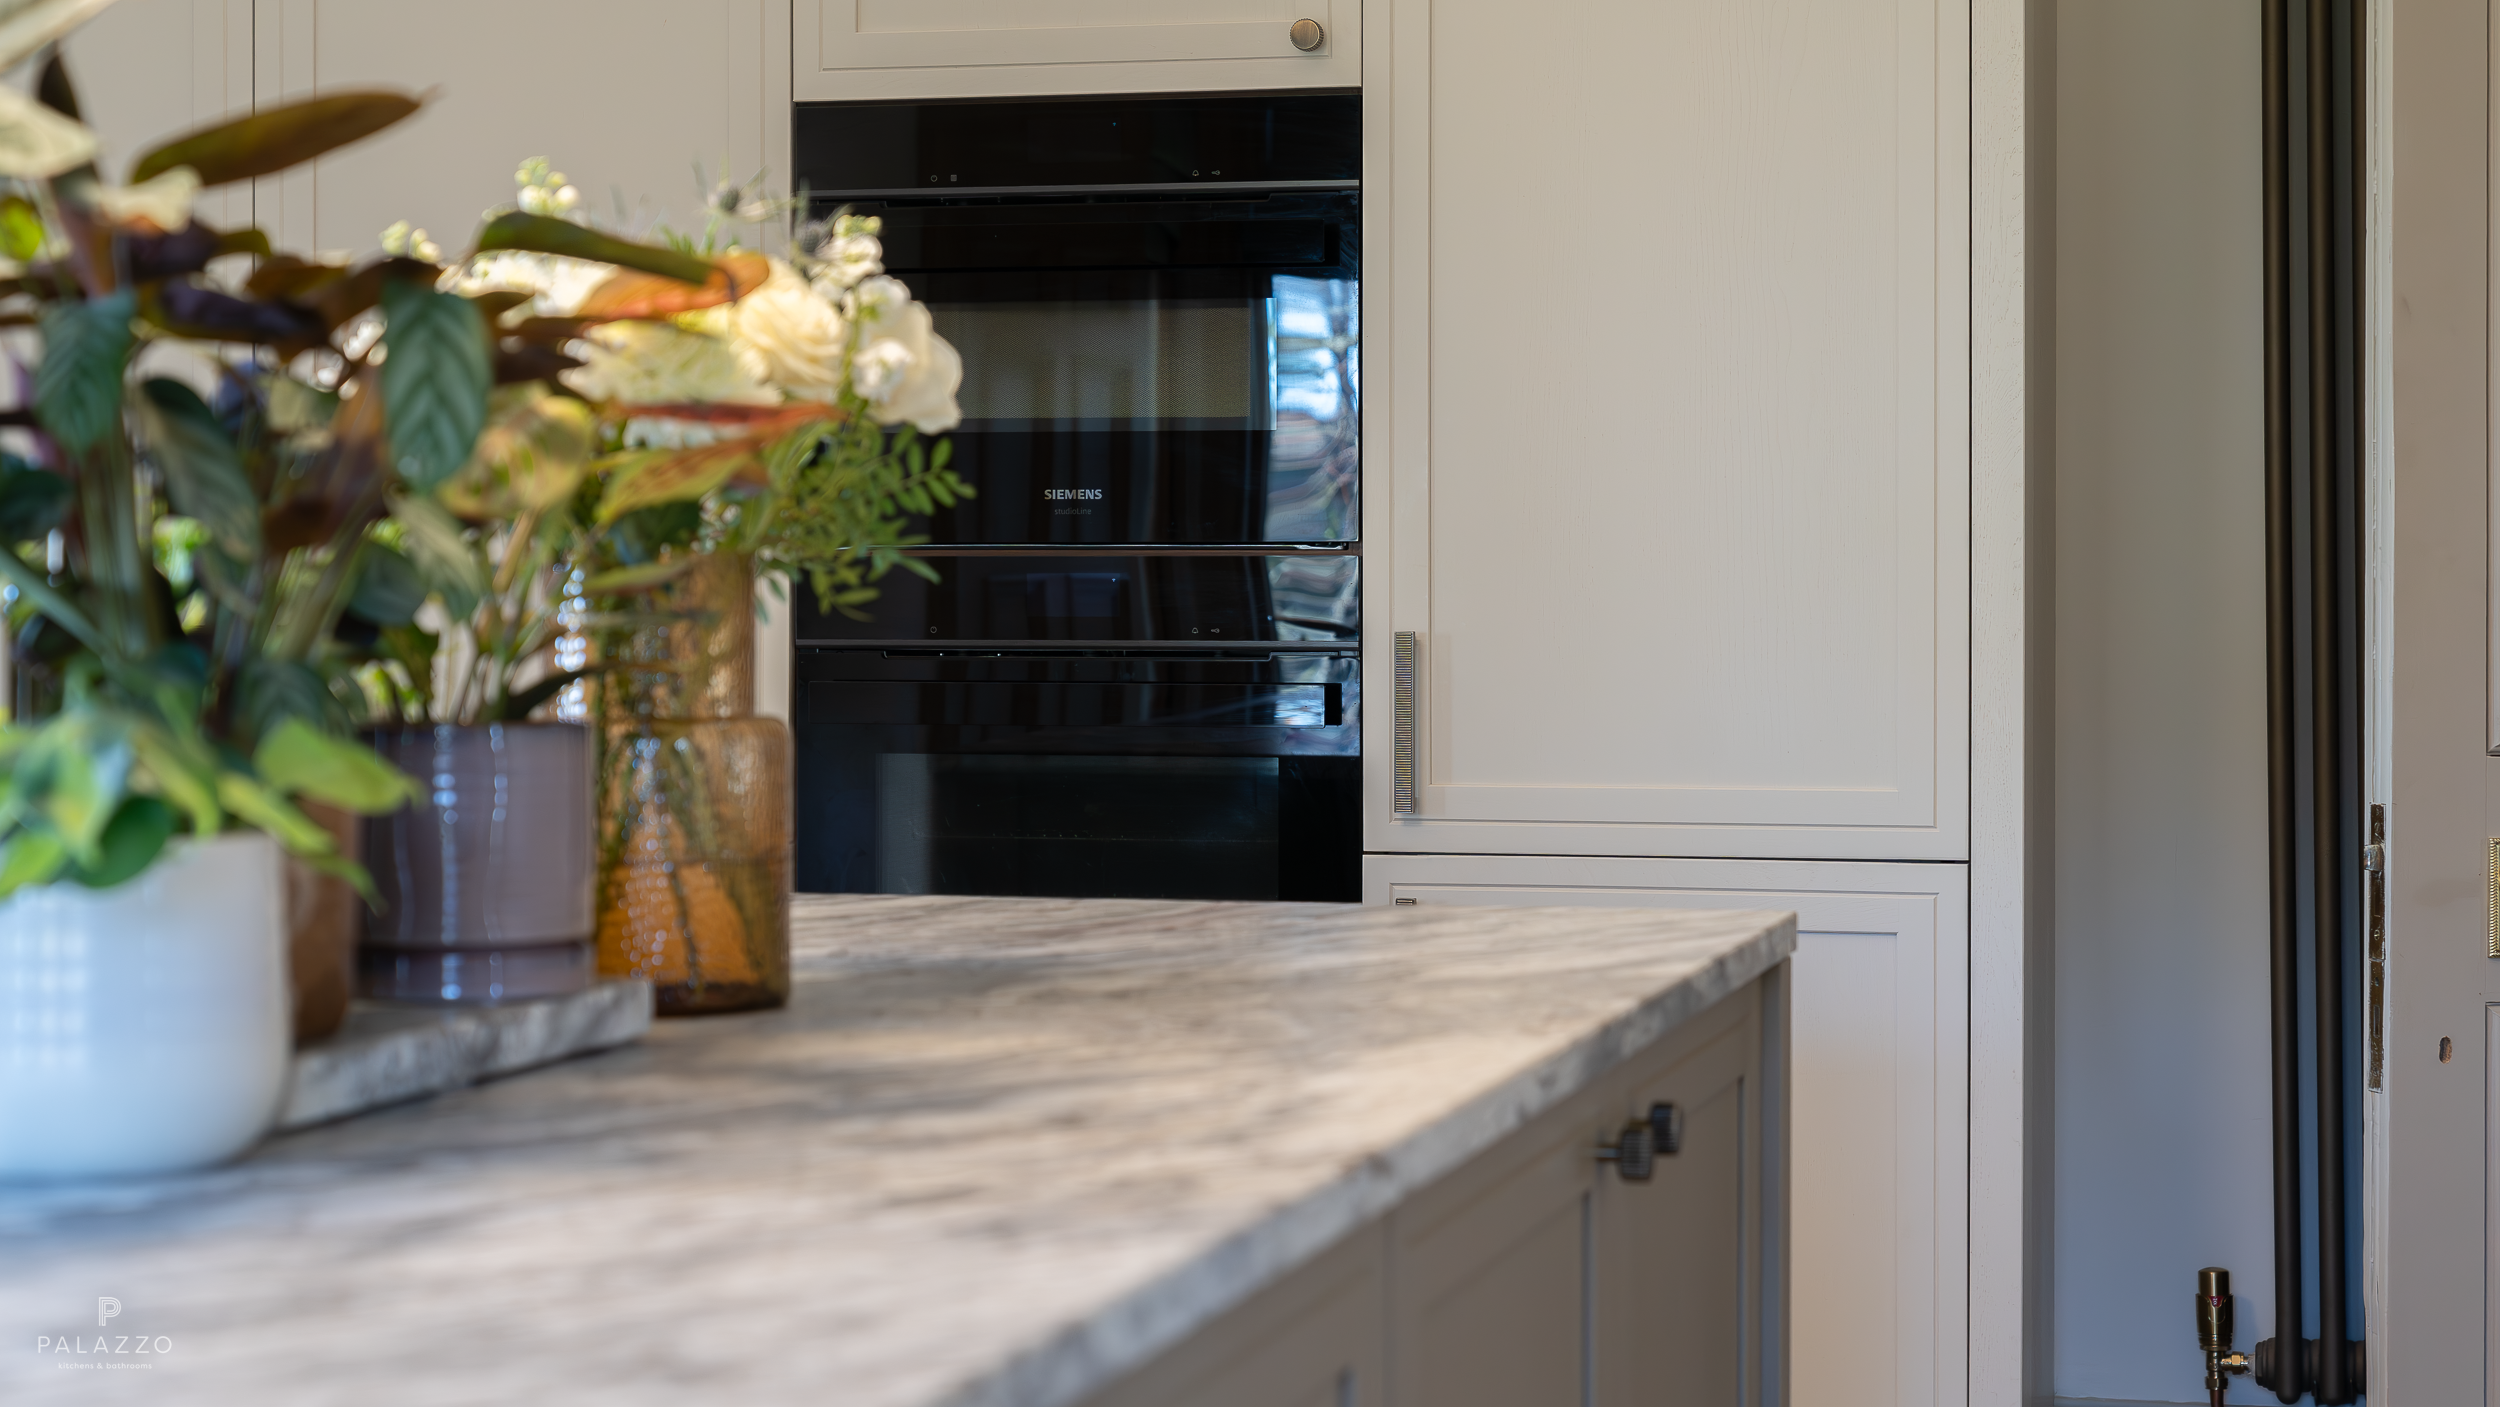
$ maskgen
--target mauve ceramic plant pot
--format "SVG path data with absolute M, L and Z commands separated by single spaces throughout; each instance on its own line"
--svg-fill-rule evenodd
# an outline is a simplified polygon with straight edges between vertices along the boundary
M 593 979 L 595 853 L 592 802 L 593 747 L 588 729 L 572 724 L 492 724 L 475 726 L 435 725 L 384 731 L 371 738 L 377 752 L 421 781 L 428 795 L 413 807 L 365 822 L 364 857 L 385 907 L 367 918 L 359 959 L 359 994 L 377 1000 L 431 1004 L 481 1004 L 559 995 L 582 989 Z

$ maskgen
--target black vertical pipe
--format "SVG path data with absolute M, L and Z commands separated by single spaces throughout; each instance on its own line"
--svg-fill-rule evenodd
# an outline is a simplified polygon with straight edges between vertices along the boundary
M 2305 1389 L 2302 1370 L 2304 1259 L 2301 1220 L 2297 886 L 2295 675 L 2292 526 L 2293 385 L 2290 359 L 2291 233 L 2288 0 L 2261 0 L 2264 314 L 2265 511 L 2267 639 L 2267 732 L 2269 835 L 2275 1340 L 2260 1380 L 2286 1404 L 2296 1401 Z
M 2318 1365 L 2312 1394 L 2321 1405 L 2350 1402 L 2345 1356 L 2347 1289 L 2345 1246 L 2343 971 L 2343 661 L 2340 472 L 2343 463 L 2338 352 L 2344 327 L 2336 276 L 2343 252 L 2336 184 L 2338 66 L 2332 0 L 2307 0 L 2307 127 L 2309 490 L 2311 765 L 2311 888 L 2317 1169 Z

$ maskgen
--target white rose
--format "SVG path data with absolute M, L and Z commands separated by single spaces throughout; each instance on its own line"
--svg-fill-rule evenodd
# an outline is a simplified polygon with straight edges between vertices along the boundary
M 729 342 L 667 323 L 628 321 L 607 324 L 592 330 L 573 347 L 586 364 L 561 373 L 565 383 L 587 399 L 633 405 L 734 403 L 775 404 L 780 397 L 749 374 Z
M 786 262 L 774 259 L 769 279 L 730 307 L 727 322 L 741 364 L 752 379 L 777 387 L 794 398 L 829 403 L 839 398 L 848 333 L 841 313 Z
M 873 405 L 886 401 L 902 383 L 916 359 L 911 351 L 897 340 L 881 340 L 863 347 L 853 362 L 852 379 L 854 388 Z
M 911 299 L 903 283 L 888 277 L 870 277 L 855 288 L 852 303 L 861 343 L 853 362 L 853 386 L 870 404 L 872 418 L 885 425 L 909 422 L 924 433 L 936 434 L 952 428 L 962 420 L 956 397 L 964 374 L 960 354 L 935 332 L 928 307 Z

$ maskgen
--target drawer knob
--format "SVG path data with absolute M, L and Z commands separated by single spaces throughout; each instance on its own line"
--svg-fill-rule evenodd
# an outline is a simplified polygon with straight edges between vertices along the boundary
M 1321 24 L 1316 20 L 1305 18 L 1296 21 L 1290 28 L 1289 35 L 1292 43 L 1299 51 L 1308 52 L 1316 49 L 1324 42 L 1325 33 Z
M 1600 1145 L 1597 1157 L 1599 1161 L 1613 1163 L 1619 1177 L 1626 1183 L 1646 1183 L 1654 1176 L 1656 1144 L 1652 1127 L 1645 1119 L 1626 1122 L 1614 1143 Z
M 1683 1111 L 1673 1103 L 1660 1102 L 1652 1104 L 1648 1117 L 1657 1153 L 1662 1156 L 1673 1156 L 1680 1152 L 1684 1128 Z
M 1645 1183 L 1654 1177 L 1656 1157 L 1679 1154 L 1683 1135 L 1683 1115 L 1679 1107 L 1669 1102 L 1653 1102 L 1645 1118 L 1627 1121 L 1613 1143 L 1599 1145 L 1597 1161 L 1613 1163 L 1620 1178 L 1627 1183 Z

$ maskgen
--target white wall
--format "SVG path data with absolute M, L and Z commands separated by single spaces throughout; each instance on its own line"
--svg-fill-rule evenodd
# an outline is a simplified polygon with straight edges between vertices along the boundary
M 2236 1273 L 2240 1346 L 2271 1334 L 2263 622 L 2259 15 L 2256 0 L 2060 0 L 2058 42 L 2057 820 L 2055 1389 L 2061 1399 L 2204 1402 L 2190 1308 L 2196 1269 L 2216 1263 Z M 2273 1400 L 2241 1382 L 2231 1401 Z

